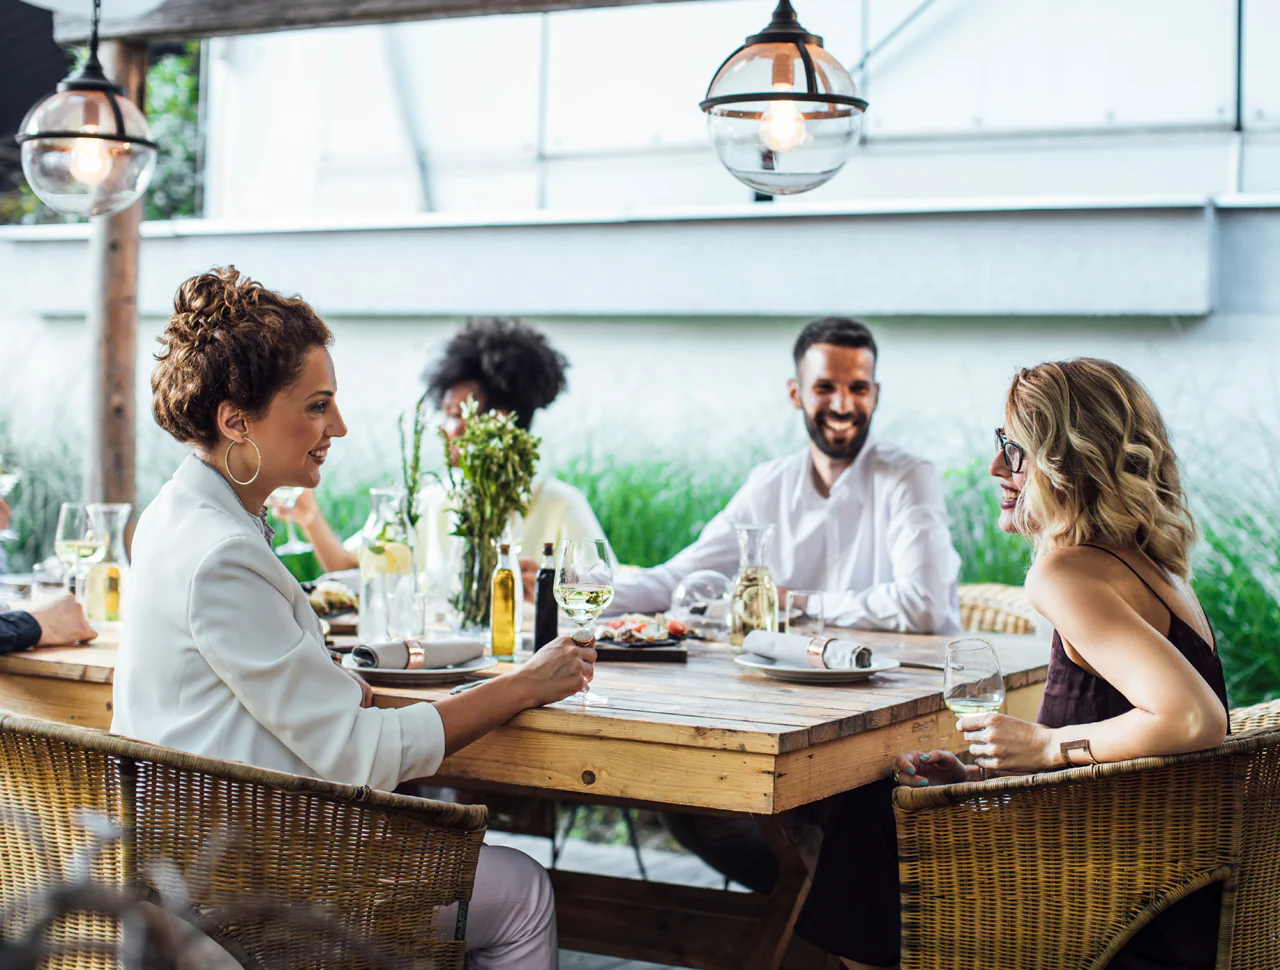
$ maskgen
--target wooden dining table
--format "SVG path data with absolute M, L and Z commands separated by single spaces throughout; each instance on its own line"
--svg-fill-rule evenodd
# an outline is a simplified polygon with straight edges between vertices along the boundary
M 943 705 L 941 670 L 907 665 L 843 686 L 785 683 L 739 666 L 726 644 L 692 641 L 687 663 L 599 663 L 592 687 L 608 700 L 598 707 L 570 700 L 526 711 L 445 760 L 432 783 L 475 791 L 757 819 L 779 858 L 780 876 L 772 894 L 755 894 L 661 884 L 585 873 L 553 872 L 562 947 L 710 970 L 766 970 L 794 963 L 800 944 L 787 956 L 796 917 L 806 897 L 820 844 L 823 800 L 888 775 L 899 752 L 937 748 L 964 750 L 953 716 Z M 0 710 L 103 729 L 110 727 L 115 646 L 106 636 L 89 646 L 46 648 L 0 657 Z M 1050 643 L 1042 637 L 984 634 L 996 647 L 1005 680 L 1007 713 L 1034 719 L 1045 679 Z M 873 647 L 876 657 L 939 665 L 950 637 L 835 631 Z M 450 688 L 374 687 L 375 703 L 384 709 L 440 700 Z

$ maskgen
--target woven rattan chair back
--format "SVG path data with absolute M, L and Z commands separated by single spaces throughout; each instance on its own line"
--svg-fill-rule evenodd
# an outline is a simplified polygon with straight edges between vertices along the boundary
M 96 839 L 84 822 L 87 811 L 101 818 L 119 819 L 122 814 L 121 792 L 114 760 L 104 752 L 84 749 L 71 741 L 6 728 L 0 720 L 0 908 L 10 917 L 0 924 L 0 940 L 16 940 L 26 936 L 38 919 L 36 900 L 65 883 L 76 867 L 93 856 Z M 50 947 L 68 951 L 55 964 L 68 970 L 116 970 L 118 960 L 110 950 L 118 942 L 118 927 L 113 919 L 87 912 L 72 912 L 57 918 L 44 938 Z M 99 852 L 90 872 L 97 883 L 113 886 L 124 884 L 126 867 L 123 843 L 115 842 Z
M 964 584 L 959 587 L 959 597 L 962 627 L 967 631 L 1021 634 L 1035 633 L 1034 612 L 1022 587 L 991 583 L 983 584 Z
M 1280 969 L 1280 729 L 1233 738 L 1211 751 L 928 789 L 900 789 L 895 792 L 903 902 L 903 968 L 1010 970 L 1032 966 L 1045 970 L 1101 969 L 1150 918 L 1191 892 L 1216 881 L 1224 883 L 1218 968 Z
M 486 809 L 407 797 L 252 768 L 72 727 L 16 718 L 0 718 L 1 751 L 31 749 L 24 772 L 41 771 L 67 812 L 96 789 L 98 805 L 134 834 L 119 850 L 122 862 L 110 875 L 122 880 L 135 870 L 139 884 L 170 898 L 178 876 L 193 918 L 246 967 L 301 967 L 460 968 L 463 963 L 463 926 L 486 821 Z M 99 767 L 79 792 L 64 795 L 55 783 L 63 765 L 40 769 L 47 752 L 64 750 Z

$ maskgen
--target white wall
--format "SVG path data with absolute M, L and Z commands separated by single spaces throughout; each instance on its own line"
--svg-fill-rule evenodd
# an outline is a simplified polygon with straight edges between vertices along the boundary
M 1217 308 L 1205 317 L 870 317 L 882 347 L 880 375 L 885 391 L 878 426 L 947 466 L 986 452 L 1009 379 L 1018 366 L 1080 354 L 1108 357 L 1130 368 L 1152 387 L 1190 461 L 1204 467 L 1259 428 L 1280 439 L 1280 208 L 1221 210 L 1214 244 Z M 694 468 L 724 462 L 737 465 L 760 453 L 778 454 L 802 441 L 802 428 L 786 402 L 783 384 L 790 372 L 790 346 L 804 318 L 736 315 L 648 318 L 596 315 L 535 317 L 572 363 L 569 392 L 537 421 L 552 466 L 589 447 L 603 453 L 671 458 Z M 0 231 L 0 413 L 19 416 L 18 436 L 29 441 L 83 427 L 84 386 L 74 376 L 88 360 L 79 262 L 86 257 L 83 240 L 55 240 L 41 230 Z M 395 465 L 396 415 L 416 399 L 422 367 L 452 333 L 458 318 L 427 313 L 387 315 L 352 312 L 349 301 L 339 313 L 317 306 L 334 329 L 340 397 L 352 434 L 335 449 L 328 473 L 333 481 L 350 482 Z M 150 354 L 164 318 L 164 300 L 184 275 L 209 265 L 195 238 L 145 240 L 138 390 L 144 482 L 156 482 L 176 452 L 163 447 L 148 414 Z M 309 257 L 296 263 L 288 284 L 302 293 L 324 290 L 336 263 Z M 239 257 L 261 241 L 261 235 L 216 236 L 218 251 L 252 273 L 256 268 Z M 358 296 L 377 267 L 376 250 L 365 249 L 362 261 L 344 267 L 350 295 Z M 396 251 L 403 231 L 380 233 L 384 254 Z M 334 255 L 350 252 L 340 232 L 326 235 Z M 573 286 L 572 268 L 548 285 Z M 272 244 L 289 252 L 287 235 Z

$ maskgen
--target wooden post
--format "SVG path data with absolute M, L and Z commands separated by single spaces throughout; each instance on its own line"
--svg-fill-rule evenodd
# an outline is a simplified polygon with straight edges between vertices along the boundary
M 86 501 L 135 502 L 135 363 L 137 343 L 137 306 L 140 229 L 144 200 L 140 200 L 122 213 L 91 218 L 89 254 L 90 295 L 87 319 L 93 345 L 89 407 L 88 442 L 84 492 Z M 101 44 L 100 55 L 106 74 L 123 88 L 128 98 L 145 111 L 147 44 L 136 41 L 108 41 Z

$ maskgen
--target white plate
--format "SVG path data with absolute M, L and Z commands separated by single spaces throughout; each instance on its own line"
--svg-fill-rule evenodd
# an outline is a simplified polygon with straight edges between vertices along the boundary
M 352 656 L 348 654 L 343 657 L 343 666 L 357 673 L 372 685 L 418 687 L 451 684 L 470 679 L 473 674 L 495 667 L 499 661 L 492 657 L 479 657 L 450 667 L 413 669 L 391 669 L 364 667 L 356 665 Z
M 779 663 L 772 659 L 748 653 L 735 656 L 735 662 L 741 666 L 758 671 L 775 679 L 797 683 L 834 685 L 862 681 L 874 674 L 898 668 L 900 664 L 898 660 L 887 658 L 874 658 L 871 666 L 865 668 L 839 669 L 800 667 Z

